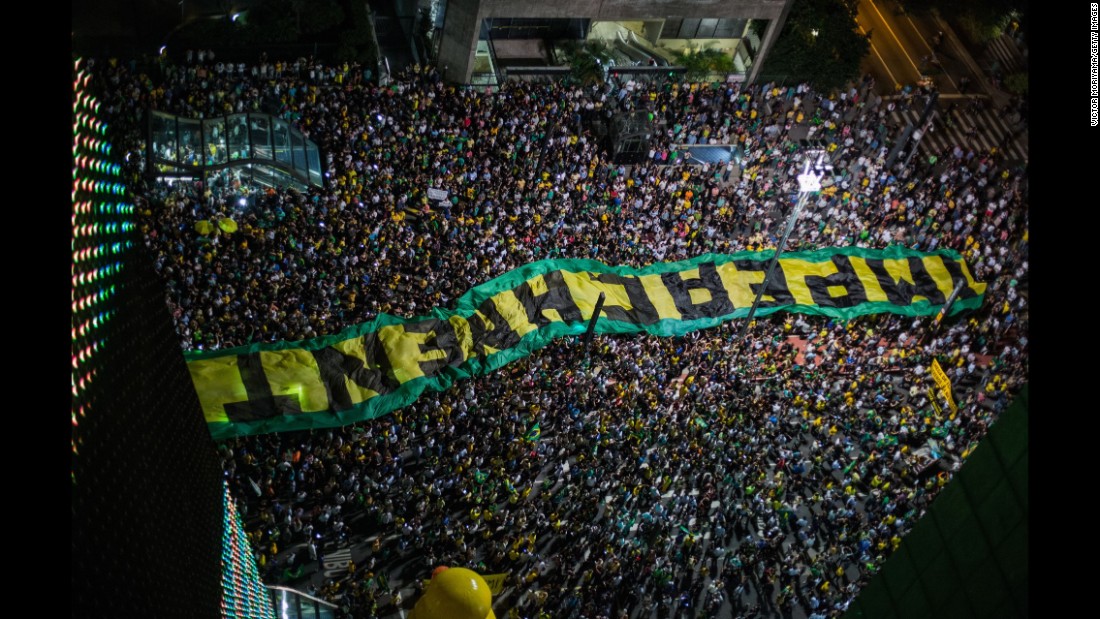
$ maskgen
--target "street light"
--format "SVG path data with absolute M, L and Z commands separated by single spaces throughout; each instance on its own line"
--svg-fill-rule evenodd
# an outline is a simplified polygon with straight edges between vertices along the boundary
M 749 329 L 761 299 L 770 282 L 779 258 L 801 212 L 810 196 L 821 190 L 821 180 L 831 171 L 833 167 L 826 157 L 826 150 L 818 148 L 803 151 L 804 161 L 802 172 L 797 176 L 799 184 L 799 196 L 787 222 L 784 233 L 781 238 L 767 270 L 764 280 L 759 288 L 738 338 L 743 340 Z

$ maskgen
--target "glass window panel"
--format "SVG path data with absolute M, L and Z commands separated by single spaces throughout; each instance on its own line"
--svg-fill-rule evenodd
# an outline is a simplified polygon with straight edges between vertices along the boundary
M 151 142 L 155 159 L 175 162 L 178 158 L 176 132 L 176 120 L 174 116 L 154 112 L 152 119 Z
M 201 121 L 192 119 L 178 118 L 180 163 L 196 167 L 202 165 L 202 134 Z
M 905 619 L 927 617 L 932 617 L 937 616 L 931 610 L 929 602 L 922 589 L 918 586 L 914 586 L 908 590 L 904 596 L 895 596 L 895 600 L 898 600 L 899 619 Z
M 697 38 L 713 38 L 715 35 L 715 31 L 718 24 L 718 19 L 711 18 L 707 18 L 701 20 L 697 33 Z
M 311 183 L 318 185 L 322 185 L 322 171 L 320 161 L 319 150 L 314 143 L 307 141 L 306 145 L 309 168 L 309 174 Z
M 975 522 L 970 525 L 958 529 L 947 546 L 958 575 L 964 578 L 973 572 L 986 558 L 990 556 L 991 552 Z M 939 570 L 929 570 L 929 575 L 925 577 L 930 583 L 936 576 Z
M 675 38 L 696 38 L 696 34 L 701 20 L 696 18 L 686 18 L 682 20 L 679 36 Z
M 288 165 L 292 165 L 292 159 L 289 132 L 289 126 L 285 121 L 275 118 L 273 121 L 273 141 L 275 160 Z
M 666 19 L 660 35 L 662 39 L 667 38 L 678 38 L 680 34 L 680 29 L 682 25 L 682 18 L 675 17 L 671 17 Z
M 250 133 L 254 158 L 270 160 L 274 158 L 272 147 L 271 127 L 270 118 L 266 116 L 249 115 Z
M 306 156 L 303 136 L 296 131 L 291 132 L 293 151 L 293 168 L 301 172 L 304 177 L 307 170 Z
M 720 19 L 714 35 L 718 38 L 740 38 L 744 34 L 748 19 Z
M 204 176 L 209 182 L 230 183 L 239 179 L 243 183 L 256 182 L 267 185 L 288 185 L 306 191 L 310 184 L 322 186 L 324 176 L 320 153 L 317 146 L 285 120 L 262 114 L 235 114 L 206 120 L 185 118 L 154 112 L 149 127 L 154 169 L 164 174 L 193 174 L 197 168 L 225 165 L 235 161 L 243 165 L 231 167 L 229 177 L 214 171 L 205 171 Z M 266 161 L 279 164 L 280 171 L 269 165 L 253 166 L 243 162 L 253 160 Z
M 982 609 L 991 600 L 1009 599 L 1013 598 L 1013 592 L 1008 589 L 994 558 L 991 558 L 980 565 L 972 572 L 962 577 L 962 585 L 970 602 L 972 608 Z M 960 616 L 959 611 L 949 615 L 942 614 L 934 616 Z M 966 608 L 964 603 L 960 608 Z
M 288 185 L 292 183 L 293 179 L 285 172 L 279 169 L 271 168 L 270 171 L 273 184 L 278 185 Z
M 227 127 L 227 137 L 230 160 L 242 159 L 250 157 L 247 116 L 244 114 L 238 114 L 229 116 Z
M 204 140 L 204 159 L 205 165 L 215 165 L 225 163 L 228 157 L 226 142 L 226 125 L 224 117 L 207 120 L 203 122 Z

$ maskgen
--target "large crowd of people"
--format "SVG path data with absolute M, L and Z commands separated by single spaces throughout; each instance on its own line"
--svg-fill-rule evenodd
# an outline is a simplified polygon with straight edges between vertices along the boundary
M 371 535 L 370 559 L 320 587 L 350 617 L 385 616 L 404 606 L 434 565 L 468 566 L 482 573 L 510 573 L 509 617 L 644 617 L 661 604 L 693 608 L 696 614 L 838 616 L 904 537 L 957 467 L 1027 378 L 1027 168 L 961 145 L 935 157 L 902 157 L 890 152 L 901 130 L 890 111 L 916 102 L 912 95 L 878 98 L 869 78 L 829 94 L 805 85 L 651 82 L 597 84 L 505 82 L 493 90 L 449 85 L 431 68 L 415 67 L 379 88 L 355 64 L 329 65 L 306 59 L 233 65 L 205 54 L 181 64 L 104 61 L 94 67 L 106 111 L 129 158 L 141 232 L 162 276 L 184 350 L 320 337 L 387 313 L 411 318 L 450 304 L 466 290 L 527 263 L 544 258 L 593 258 L 610 265 L 640 266 L 712 253 L 774 248 L 793 203 L 800 152 L 791 132 L 805 129 L 828 145 L 836 186 L 810 199 L 786 249 L 850 246 L 956 250 L 988 288 L 983 308 L 944 321 L 884 314 L 844 321 L 783 313 L 761 318 L 742 340 L 739 321 L 681 337 L 597 336 L 590 347 L 564 339 L 487 376 L 466 380 L 380 419 L 335 429 L 243 437 L 219 445 L 264 575 L 277 581 L 319 566 L 327 548 Z M 326 160 L 325 186 L 304 190 L 149 180 L 142 167 L 142 119 L 150 108 L 197 118 L 252 110 L 282 116 L 318 144 Z M 615 165 L 591 127 L 627 111 L 643 111 L 654 127 L 653 148 L 641 164 Z M 958 414 L 934 412 L 927 373 L 935 358 L 957 385 Z M 686 161 L 683 144 L 735 144 L 742 160 L 719 166 Z M 238 230 L 197 233 L 195 222 L 229 217 Z M 448 193 L 445 205 L 427 198 L 428 187 Z

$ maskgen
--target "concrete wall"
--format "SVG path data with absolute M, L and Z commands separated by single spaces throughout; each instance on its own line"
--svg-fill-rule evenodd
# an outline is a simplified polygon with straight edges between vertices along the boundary
M 481 19 L 478 12 L 480 0 L 450 0 L 448 3 L 441 37 L 438 64 L 444 79 L 451 82 L 468 83 L 472 70 Z
M 788 0 L 564 0 L 542 1 L 520 0 L 480 0 L 481 10 L 487 16 L 523 18 L 528 17 L 585 17 L 604 20 L 642 19 L 672 16 L 726 18 L 766 18 L 777 15 Z
M 534 40 L 525 39 L 521 40 L 506 40 L 496 41 L 494 45 L 497 58 L 504 59 L 511 59 L 515 58 L 526 59 L 533 58 L 548 59 L 548 54 L 542 40 Z
M 659 19 L 645 20 L 643 29 L 639 32 L 639 36 L 642 36 L 652 44 L 656 44 L 660 36 L 664 26 L 664 19 Z
M 760 56 L 756 61 L 756 68 L 761 64 L 793 0 L 504 0 L 449 0 L 440 51 L 439 62 L 446 80 L 464 83 L 469 82 L 480 25 L 483 19 L 495 17 L 526 18 L 588 18 L 594 20 L 643 20 L 672 17 L 729 18 L 767 19 L 772 21 Z

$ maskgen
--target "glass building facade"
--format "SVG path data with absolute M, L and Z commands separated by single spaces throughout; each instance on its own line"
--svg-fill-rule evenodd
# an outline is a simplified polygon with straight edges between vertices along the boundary
M 267 114 L 247 113 L 234 114 L 199 120 L 153 111 L 149 117 L 149 138 L 147 142 L 147 160 L 149 173 L 159 178 L 199 178 L 211 184 L 236 183 L 276 187 L 290 186 L 303 191 L 311 186 L 320 187 L 323 183 L 322 159 L 318 147 L 287 121 Z

